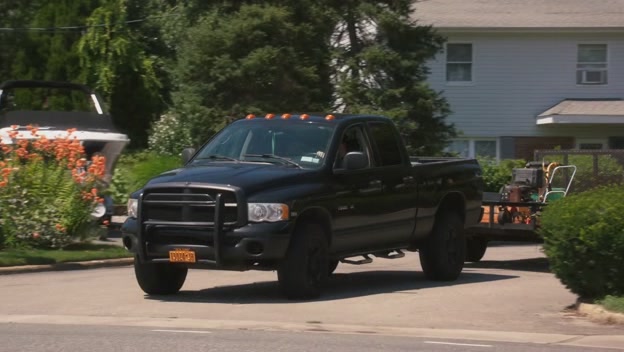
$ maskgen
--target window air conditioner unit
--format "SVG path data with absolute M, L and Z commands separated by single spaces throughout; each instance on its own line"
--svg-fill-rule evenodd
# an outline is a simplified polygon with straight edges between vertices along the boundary
M 581 83 L 584 84 L 602 84 L 606 83 L 606 71 L 602 70 L 585 70 L 581 72 Z

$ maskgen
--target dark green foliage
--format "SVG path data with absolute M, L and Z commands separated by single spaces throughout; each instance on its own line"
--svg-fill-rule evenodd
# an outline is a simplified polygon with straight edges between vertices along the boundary
M 550 262 L 552 271 L 570 290 L 584 298 L 601 298 L 607 295 L 624 295 L 624 204 L 621 200 L 624 196 L 624 187 L 599 187 L 588 192 L 569 195 L 562 200 L 550 203 L 542 214 L 540 232 L 544 239 L 544 248 Z
M 115 204 L 125 204 L 130 194 L 144 186 L 147 181 L 163 172 L 177 168 L 183 165 L 180 156 L 162 155 L 152 152 L 135 152 L 133 153 L 125 154 L 121 156 L 117 163 L 111 185 L 108 191 L 113 198 Z
M 394 119 L 402 133 L 409 151 L 418 155 L 431 155 L 439 153 L 446 145 L 449 139 L 456 135 L 455 128 L 444 121 L 450 110 L 446 101 L 439 93 L 432 90 L 425 81 L 428 70 L 424 64 L 426 60 L 431 59 L 442 47 L 444 40 L 430 27 L 416 25 L 410 18 L 411 14 L 410 7 L 412 2 L 407 0 L 383 1 L 361 0 L 359 1 L 327 1 L 333 9 L 336 26 L 332 40 L 334 67 L 333 81 L 337 91 L 335 104 L 339 109 L 352 113 L 373 113 L 386 115 Z
M 292 9 L 284 6 L 262 5 L 242 5 L 239 11 L 225 14 L 217 9 L 210 12 L 195 27 L 191 28 L 179 51 L 176 73 L 179 88 L 174 95 L 175 110 L 193 133 L 193 140 L 197 145 L 203 142 L 226 123 L 226 117 L 239 118 L 248 113 L 315 111 L 323 111 L 330 98 L 330 87 L 327 75 L 328 55 L 323 53 L 323 43 L 318 39 L 319 35 L 307 21 L 302 21 Z
M 499 192 L 502 186 L 511 183 L 512 173 L 513 168 L 522 168 L 526 165 L 526 161 L 517 159 L 508 159 L 502 160 L 498 163 L 493 158 L 479 157 L 478 161 L 481 167 L 484 181 L 484 191 L 489 192 Z

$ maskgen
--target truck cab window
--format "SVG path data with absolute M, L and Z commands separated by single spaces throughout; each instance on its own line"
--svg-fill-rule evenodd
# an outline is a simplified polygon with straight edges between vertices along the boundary
M 344 131 L 341 138 L 334 164 L 334 168 L 338 169 L 343 168 L 342 162 L 346 154 L 350 152 L 360 152 L 364 153 L 368 158 L 370 154 L 368 145 L 364 134 L 361 126 L 353 126 Z
M 379 162 L 379 166 L 383 166 L 400 165 L 402 162 L 402 157 L 398 142 L 399 138 L 394 132 L 392 125 L 381 122 L 370 122 L 369 126 L 372 138 L 377 147 L 380 159 Z

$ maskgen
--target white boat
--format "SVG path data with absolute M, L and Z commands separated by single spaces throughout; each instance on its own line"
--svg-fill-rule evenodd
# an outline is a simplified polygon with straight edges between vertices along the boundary
M 38 130 L 38 136 L 44 136 L 48 139 L 67 136 L 67 129 L 75 129 L 70 138 L 77 138 L 84 148 L 88 161 L 95 154 L 104 156 L 106 163 L 103 181 L 108 185 L 111 181 L 116 162 L 124 149 L 130 141 L 129 137 L 115 128 L 110 115 L 105 110 L 101 99 L 92 89 L 84 85 L 73 83 L 53 81 L 21 80 L 13 80 L 0 83 L 0 138 L 4 144 L 9 145 L 13 143 L 10 132 L 16 130 L 20 133 L 17 138 L 29 139 L 36 138 L 28 130 L 28 126 L 35 126 Z M 112 212 L 112 203 L 111 199 L 106 199 L 106 216 Z M 102 208 L 96 214 L 101 214 Z

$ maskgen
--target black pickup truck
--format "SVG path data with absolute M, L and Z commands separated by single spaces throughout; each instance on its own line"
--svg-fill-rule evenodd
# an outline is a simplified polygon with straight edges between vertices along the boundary
M 292 300 L 319 297 L 324 283 L 339 263 L 360 264 L 370 263 L 373 257 L 392 259 L 405 256 L 403 250 L 418 251 L 424 274 L 431 280 L 454 280 L 460 275 L 464 264 L 466 242 L 463 229 L 480 221 L 483 183 L 479 164 L 474 159 L 410 157 L 395 126 L 390 119 L 381 116 L 296 114 L 268 115 L 259 117 L 250 115 L 228 125 L 197 150 L 187 149 L 182 152 L 184 167 L 160 174 L 131 195 L 128 205 L 128 217 L 122 227 L 124 246 L 135 254 L 135 273 L 139 285 L 146 294 L 172 294 L 178 292 L 184 283 L 189 268 L 204 268 L 225 270 L 277 270 L 278 281 L 284 294 Z

